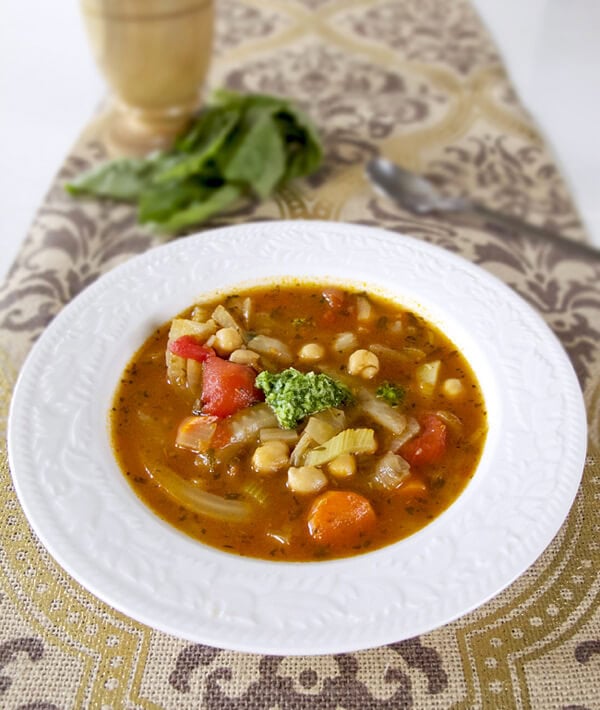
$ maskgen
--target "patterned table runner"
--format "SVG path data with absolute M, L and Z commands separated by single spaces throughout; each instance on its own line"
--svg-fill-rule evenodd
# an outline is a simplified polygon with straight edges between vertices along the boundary
M 451 192 L 472 194 L 489 205 L 559 231 L 577 241 L 586 239 L 553 159 L 515 95 L 493 45 L 467 0 L 221 0 L 210 86 L 290 95 L 307 110 L 321 129 L 327 156 L 320 173 L 280 192 L 274 198 L 213 220 L 206 228 L 248 220 L 314 218 L 373 224 L 420 238 L 456 252 L 504 280 L 539 311 L 567 349 L 584 391 L 591 432 L 583 482 L 569 517 L 543 556 L 504 592 L 465 617 L 421 637 L 362 652 L 325 657 L 268 657 L 242 654 L 189 643 L 143 626 L 108 607 L 72 580 L 47 553 L 30 530 L 12 488 L 4 442 L 0 450 L 0 706 L 4 708 L 155 708 L 371 710 L 393 708 L 598 708 L 600 654 L 599 567 L 600 431 L 600 265 L 572 259 L 556 248 L 498 232 L 481 224 L 412 216 L 373 192 L 362 174 L 365 161 L 380 152 L 438 180 Z M 106 157 L 97 122 L 88 127 L 68 157 L 38 214 L 0 294 L 0 402 L 3 431 L 15 375 L 33 342 L 56 313 L 92 281 L 122 261 L 161 242 L 138 226 L 129 206 L 72 200 L 61 190 L 63 181 Z

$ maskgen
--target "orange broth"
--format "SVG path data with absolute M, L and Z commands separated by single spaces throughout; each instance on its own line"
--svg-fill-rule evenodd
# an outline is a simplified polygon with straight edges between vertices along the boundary
M 319 467 L 327 482 L 317 493 L 299 493 L 289 488 L 287 463 L 274 473 L 255 472 L 252 455 L 260 443 L 260 431 L 222 457 L 216 447 L 200 452 L 175 445 L 180 423 L 198 409 L 198 384 L 169 382 L 165 361 L 170 322 L 157 329 L 138 350 L 127 367 L 115 393 L 111 416 L 112 442 L 116 457 L 133 490 L 157 515 L 181 531 L 203 543 L 235 554 L 272 560 L 311 561 L 345 557 L 374 550 L 406 538 L 436 518 L 457 499 L 473 475 L 481 457 L 487 430 L 485 403 L 475 375 L 461 353 L 439 329 L 391 301 L 375 295 L 315 283 L 294 282 L 281 286 L 255 287 L 206 302 L 180 315 L 200 321 L 207 318 L 220 303 L 239 325 L 246 342 L 258 332 L 279 339 L 292 352 L 292 361 L 283 363 L 271 354 L 261 355 L 253 369 L 279 371 L 291 366 L 302 372 L 323 371 L 339 379 L 353 392 L 353 401 L 342 408 L 347 426 L 373 430 L 377 448 L 374 453 L 350 454 L 357 471 L 343 477 L 332 476 L 329 464 Z M 411 464 L 398 484 L 382 488 L 373 472 L 383 456 L 394 448 L 395 434 L 360 408 L 361 395 L 385 402 L 376 393 L 384 383 L 391 383 L 403 393 L 400 403 L 387 405 L 417 426 L 413 441 L 423 434 L 423 421 L 433 413 L 443 425 L 445 440 L 443 455 L 433 462 Z M 315 499 L 327 491 L 356 492 L 370 503 L 376 521 L 366 529 L 330 544 L 310 535 L 308 522 Z M 220 520 L 198 513 L 165 491 L 152 473 L 163 465 L 187 483 L 227 500 L 246 502 L 251 513 L 247 521 Z M 360 349 L 376 354 L 379 369 L 373 377 L 348 373 L 350 355 Z M 315 362 L 307 362 L 298 355 L 305 344 L 320 345 L 324 355 Z M 437 370 L 433 384 L 422 381 L 424 365 L 432 362 Z M 300 437 L 306 420 L 297 427 Z M 402 447 L 391 457 L 402 457 Z

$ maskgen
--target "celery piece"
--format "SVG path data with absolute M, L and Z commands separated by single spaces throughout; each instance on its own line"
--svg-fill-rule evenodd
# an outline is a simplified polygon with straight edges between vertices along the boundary
M 255 480 L 245 482 L 241 489 L 242 493 L 243 493 L 257 502 L 260 506 L 265 506 L 269 499 L 269 496 L 265 488 L 263 483 Z
M 307 453 L 305 461 L 306 465 L 311 466 L 318 466 L 327 463 L 332 460 L 341 455 L 351 453 L 357 454 L 362 453 L 374 453 L 377 447 L 373 429 L 362 428 L 360 429 L 347 429 L 341 432 L 320 446 L 313 449 Z

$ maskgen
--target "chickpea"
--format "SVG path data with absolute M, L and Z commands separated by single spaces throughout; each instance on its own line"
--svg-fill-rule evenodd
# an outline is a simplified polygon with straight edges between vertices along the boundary
M 357 375 L 365 379 L 371 379 L 379 372 L 379 359 L 373 352 L 364 349 L 360 349 L 353 352 L 350 356 L 348 362 L 347 370 L 350 375 Z
M 289 451 L 288 446 L 285 442 L 278 440 L 270 440 L 257 447 L 252 457 L 252 468 L 258 473 L 262 475 L 267 475 L 275 473 L 289 464 Z
M 229 360 L 234 363 L 247 365 L 254 366 L 258 364 L 260 358 L 259 354 L 251 350 L 239 348 L 230 353 Z
M 243 345 L 243 339 L 239 332 L 234 327 L 226 327 L 218 330 L 215 334 L 212 346 L 220 356 L 230 355 L 235 350 L 239 348 Z
M 317 343 L 309 343 L 302 346 L 298 354 L 301 360 L 311 362 L 315 362 L 323 358 L 325 351 L 324 347 Z
M 312 466 L 302 466 L 300 467 L 289 467 L 288 472 L 287 487 L 292 491 L 296 493 L 305 494 L 316 493 L 326 487 L 328 480 L 326 476 L 318 467 Z
M 459 378 L 448 378 L 443 382 L 442 386 L 442 390 L 443 394 L 450 398 L 455 398 L 460 396 L 463 392 L 463 385 Z
M 336 478 L 346 478 L 355 474 L 356 470 L 356 462 L 355 457 L 351 454 L 341 454 L 329 462 L 327 466 L 329 473 Z

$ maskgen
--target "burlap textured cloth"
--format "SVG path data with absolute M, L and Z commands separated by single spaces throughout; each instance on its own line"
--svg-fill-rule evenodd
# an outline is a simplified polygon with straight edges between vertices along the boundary
M 288 187 L 271 200 L 216 219 L 204 228 L 250 220 L 281 218 L 320 218 L 372 224 L 416 236 L 459 253 L 503 279 L 536 308 L 559 337 L 572 360 L 586 398 L 590 430 L 589 450 L 583 481 L 572 511 L 558 535 L 538 561 L 504 592 L 474 612 L 434 632 L 383 648 L 337 656 L 288 658 L 247 655 L 191 644 L 144 626 L 112 610 L 73 581 L 46 552 L 31 531 L 13 491 L 4 444 L 0 453 L 0 708 L 153 708 L 374 710 L 391 708 L 600 708 L 599 514 L 600 484 L 600 262 L 578 261 L 551 246 L 498 232 L 485 225 L 412 216 L 374 193 L 363 177 L 364 161 L 379 152 L 438 179 L 454 192 L 466 192 L 499 209 L 552 228 L 576 240 L 586 239 L 554 161 L 516 97 L 492 43 L 467 0 L 221 0 L 210 86 L 286 94 L 307 108 L 322 132 L 326 148 L 325 166 L 311 179 Z M 94 279 L 118 263 L 160 242 L 137 226 L 130 207 L 73 200 L 62 191 L 62 181 L 104 158 L 105 150 L 92 123 L 67 158 L 0 293 L 0 401 L 3 429 L 15 375 L 33 342 L 56 313 Z

